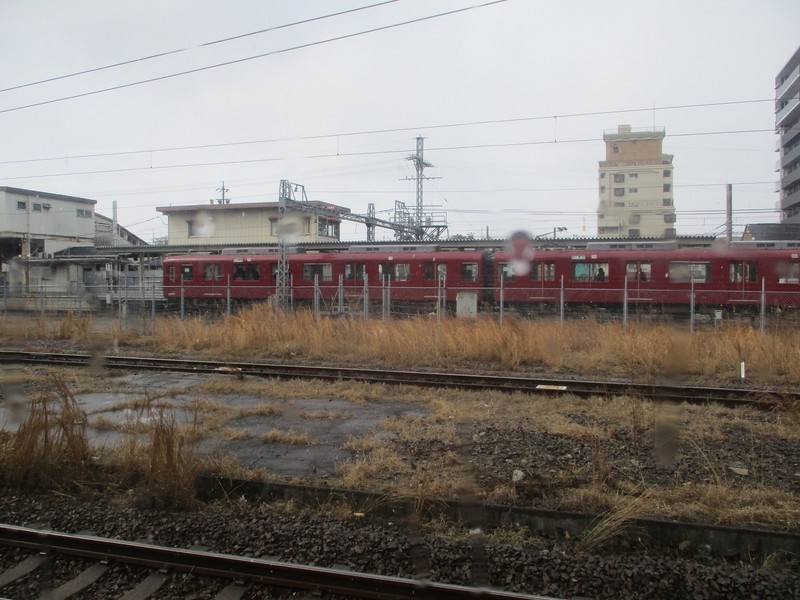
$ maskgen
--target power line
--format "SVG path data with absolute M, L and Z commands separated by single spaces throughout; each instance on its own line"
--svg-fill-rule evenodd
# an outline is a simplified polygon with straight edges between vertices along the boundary
M 708 103 L 700 103 L 655 107 L 608 110 L 545 116 L 535 116 L 504 119 L 482 120 L 397 128 L 378 129 L 315 135 L 240 141 L 206 144 L 113 152 L 7 161 L 0 161 L 0 165 L 50 161 L 55 160 L 69 160 L 128 155 L 217 148 L 272 143 L 282 143 L 294 141 L 304 141 L 324 139 L 436 129 L 529 122 L 539 120 L 562 119 L 592 116 L 600 116 L 658 110 L 663 111 L 715 107 L 768 102 L 772 103 L 775 99 L 753 99 L 751 100 L 727 101 Z M 568 143 L 582 140 L 553 140 L 541 143 Z M 694 134 L 665 134 L 669 137 L 689 136 Z M 756 131 L 773 131 L 773 129 L 755 130 Z M 597 141 L 595 138 L 585 141 Z
M 385 0 L 385 1 L 374 4 L 319 16 L 243 34 L 203 43 L 197 46 L 171 50 L 138 58 L 93 68 L 10 87 L 0 89 L 0 93 L 34 86 L 106 70 L 185 52 L 195 48 L 201 48 L 236 40 L 309 23 L 334 17 L 365 10 L 393 3 L 400 0 Z
M 394 154 L 407 154 L 407 149 L 397 150 L 378 150 L 344 153 L 333 153 L 310 155 L 298 157 L 271 157 L 263 158 L 189 163 L 168 165 L 123 168 L 89 171 L 56 173 L 13 177 L 4 177 L 3 180 L 16 180 L 81 175 L 109 174 L 113 173 L 158 170 L 226 165 L 263 163 L 287 160 L 308 160 L 332 158 L 355 157 Z M 560 141 L 549 140 L 482 144 L 451 146 L 430 147 L 427 151 L 446 151 L 531 146 L 574 143 L 596 143 L 603 138 L 580 138 Z M 677 137 L 742 134 L 772 132 L 772 129 L 756 129 L 754 130 L 739 130 L 683 133 L 668 134 L 669 137 Z
M 16 111 L 99 94 L 137 86 L 232 65 L 302 49 L 344 40 L 434 19 L 507 2 L 508 0 L 494 0 L 485 3 L 453 10 L 361 31 L 276 50 L 248 57 L 233 60 L 170 74 L 118 85 L 82 93 L 0 110 L 0 114 Z

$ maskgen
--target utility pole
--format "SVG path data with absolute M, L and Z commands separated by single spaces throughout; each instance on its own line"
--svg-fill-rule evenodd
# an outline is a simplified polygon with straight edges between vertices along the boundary
M 423 207 L 423 194 L 424 168 L 433 166 L 432 164 L 424 160 L 423 156 L 424 152 L 424 138 L 419 135 L 416 139 L 416 153 L 407 158 L 414 163 L 416 174 L 416 194 L 415 225 L 418 229 L 417 239 L 422 241 L 423 237 L 422 229 Z
M 221 188 L 218 188 L 215 190 L 221 193 L 221 197 L 217 199 L 217 204 L 230 204 L 230 199 L 225 196 L 226 192 L 230 190 L 226 188 L 223 180 Z
M 434 166 L 424 159 L 424 138 L 419 135 L 416 139 L 416 153 L 406 158 L 414 163 L 416 174 L 414 178 L 416 185 L 416 204 L 413 221 L 410 226 L 414 231 L 414 236 L 417 241 L 422 241 L 428 238 L 437 240 L 439 236 L 446 228 L 446 219 L 441 220 L 435 215 L 429 214 L 426 219 L 424 212 L 423 183 L 425 179 L 435 179 L 439 177 L 425 177 L 424 168 Z

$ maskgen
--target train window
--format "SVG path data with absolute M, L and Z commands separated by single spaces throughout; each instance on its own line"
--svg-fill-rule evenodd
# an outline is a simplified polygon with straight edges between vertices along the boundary
M 395 263 L 395 277 L 396 281 L 408 281 L 410 277 L 410 263 Z
M 363 281 L 365 273 L 365 263 L 345 263 L 345 280 L 358 280 Z
M 651 263 L 647 262 L 630 262 L 626 264 L 626 279 L 629 281 L 652 281 Z
M 535 262 L 532 263 L 531 276 L 531 281 L 555 281 L 555 263 L 543 263 Z
M 609 270 L 608 263 L 596 263 L 576 262 L 572 264 L 571 274 L 573 281 L 606 281 L 609 275 Z
M 779 262 L 776 266 L 776 272 L 778 276 L 778 284 L 795 284 L 800 283 L 800 263 Z
M 743 263 L 737 262 L 729 264 L 729 282 L 735 283 L 744 281 L 751 282 L 756 282 L 758 279 L 757 263 Z
M 499 263 L 499 275 L 502 280 L 511 282 L 514 281 L 515 277 L 514 271 L 509 263 Z
M 710 278 L 710 264 L 705 262 L 699 263 L 678 261 L 670 262 L 669 269 L 669 277 L 671 282 L 708 282 Z
M 435 263 L 431 262 L 423 263 L 423 278 L 427 281 L 431 281 L 435 279 Z
M 168 270 L 168 275 L 169 281 L 174 282 L 176 279 L 176 273 L 175 266 L 171 265 Z
M 472 282 L 477 281 L 478 275 L 478 267 L 477 263 L 462 263 L 461 268 L 461 280 L 467 282 Z
M 181 271 L 181 275 L 182 281 L 193 281 L 193 265 L 182 265 Z
M 218 280 L 222 278 L 222 271 L 220 263 L 209 263 L 203 265 L 203 279 L 207 281 L 212 280 Z
M 308 263 L 303 265 L 303 279 L 306 281 L 313 281 L 317 275 L 319 282 L 327 282 L 332 281 L 332 267 L 331 263 Z
M 259 269 L 257 265 L 249 264 L 241 264 L 235 266 L 233 277 L 234 280 L 254 281 L 260 280 Z

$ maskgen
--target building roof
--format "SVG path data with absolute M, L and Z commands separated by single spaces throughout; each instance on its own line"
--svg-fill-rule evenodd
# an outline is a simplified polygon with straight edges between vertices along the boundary
M 796 223 L 764 223 L 760 224 L 750 224 L 746 226 L 742 236 L 742 240 L 800 240 L 800 224 Z
M 4 192 L 14 194 L 57 200 L 64 200 L 95 205 L 98 201 L 90 199 L 78 197 L 39 191 L 10 187 L 0 186 L 0 192 Z
M 279 202 L 257 202 L 253 203 L 233 203 L 221 204 L 217 203 L 156 207 L 156 210 L 163 213 L 175 213 L 205 211 L 220 211 L 250 209 L 275 209 L 279 208 Z M 308 201 L 307 205 L 317 208 L 322 208 L 345 214 L 351 213 L 351 209 L 329 203 L 318 201 Z

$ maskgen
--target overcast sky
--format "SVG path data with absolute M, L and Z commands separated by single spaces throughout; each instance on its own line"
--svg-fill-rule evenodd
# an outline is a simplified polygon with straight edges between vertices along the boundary
M 622 125 L 665 128 L 664 152 L 674 155 L 674 194 L 679 235 L 724 233 L 725 184 L 734 184 L 735 227 L 778 220 L 775 164 L 774 77 L 800 45 L 800 3 L 795 0 L 559 1 L 508 0 L 482 6 L 481 0 L 136 0 L 1 0 L 0 15 L 0 185 L 97 199 L 96 211 L 110 217 L 116 199 L 120 223 L 147 241 L 166 234 L 166 218 L 155 207 L 206 203 L 219 197 L 223 180 L 231 203 L 277 201 L 281 178 L 304 185 L 309 199 L 335 203 L 364 214 L 373 202 L 379 217 L 389 219 L 397 200 L 415 206 L 413 154 L 417 136 L 424 136 L 426 169 L 425 201 L 434 211 L 446 211 L 450 234 L 502 237 L 519 228 L 538 236 L 566 226 L 563 236 L 595 236 L 599 161 L 604 159 L 603 131 Z M 364 226 L 344 222 L 342 240 L 364 239 Z M 378 239 L 391 239 L 391 232 L 378 230 Z M 94 69 L 128 61 L 133 63 L 101 70 Z M 347 14 L 330 14 L 370 6 Z

